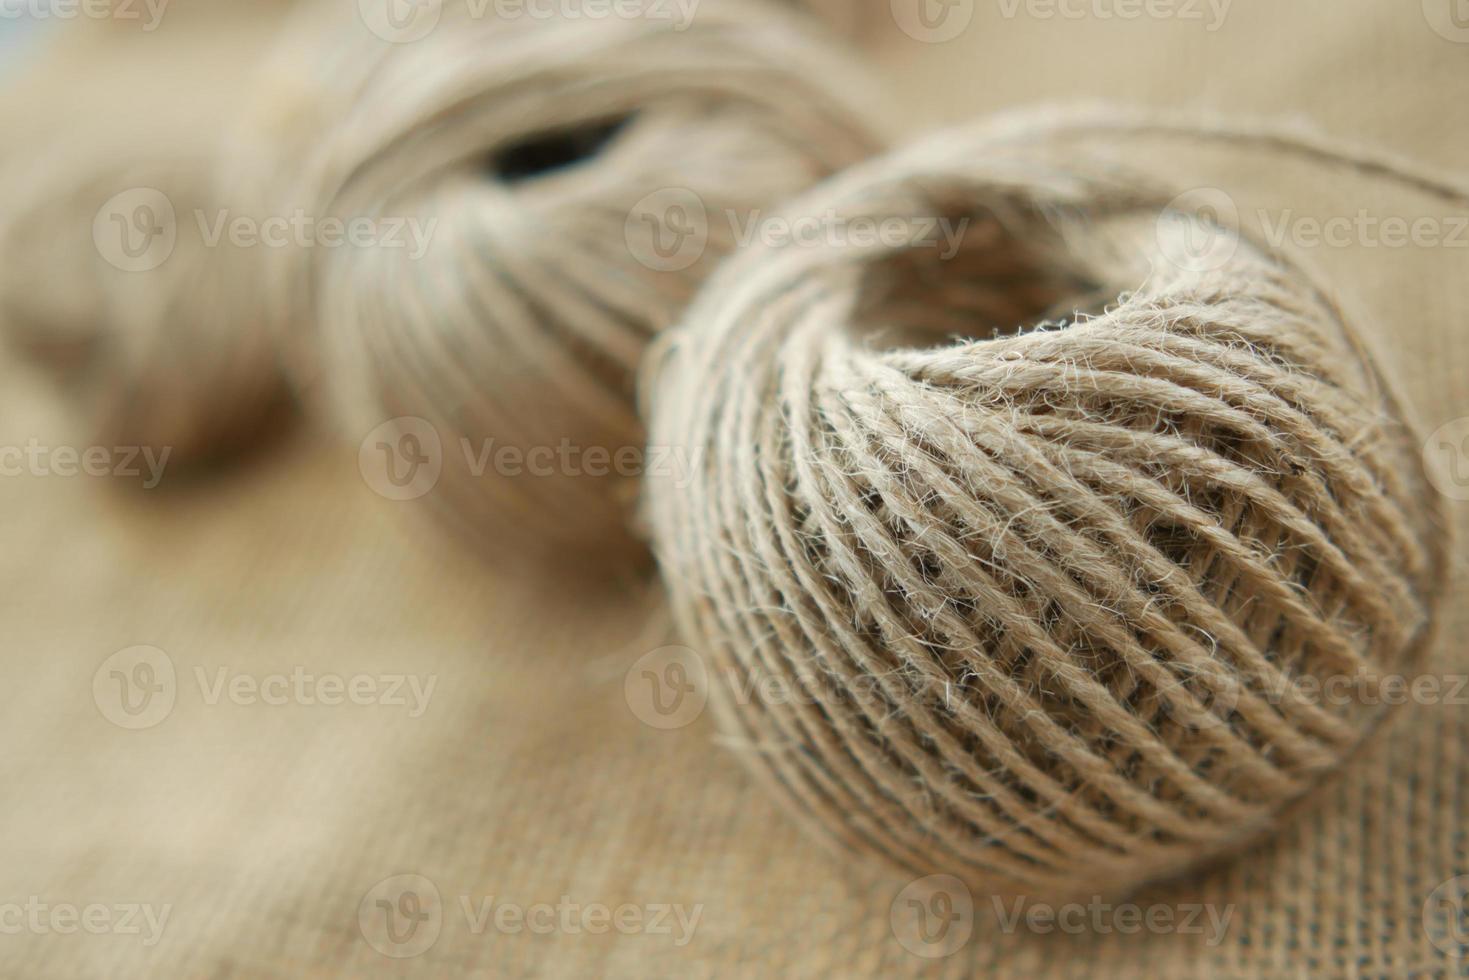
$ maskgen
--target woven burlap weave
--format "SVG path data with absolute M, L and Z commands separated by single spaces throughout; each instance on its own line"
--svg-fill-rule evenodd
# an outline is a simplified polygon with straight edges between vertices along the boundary
M 895 938 L 889 911 L 905 881 L 869 878 L 811 845 L 717 742 L 708 717 L 676 731 L 655 731 L 628 709 L 623 680 L 636 657 L 664 643 L 655 593 L 566 591 L 563 576 L 502 554 L 486 563 L 441 546 L 436 530 L 404 521 L 362 482 L 356 453 L 306 435 L 228 479 L 133 493 L 109 480 L 27 476 L 0 478 L 0 600 L 6 612 L 5 805 L 0 811 L 0 903 L 172 904 L 162 939 L 30 931 L 0 936 L 1 976 L 933 976 L 1061 977 L 1456 976 L 1466 972 L 1425 930 L 1424 903 L 1440 884 L 1469 870 L 1469 706 L 1410 705 L 1328 796 L 1275 839 L 1230 864 L 1134 898 L 1141 902 L 1234 906 L 1220 943 L 1201 935 L 1002 931 L 987 922 L 948 958 L 919 959 Z M 1331 7 L 1237 2 L 1216 32 L 1204 20 L 1034 17 L 979 3 L 970 29 L 948 44 L 919 44 L 892 28 L 871 43 L 918 129 L 1036 100 L 1098 95 L 1147 103 L 1309 114 L 1332 132 L 1379 141 L 1446 168 L 1469 160 L 1469 49 L 1430 30 L 1417 4 L 1343 3 Z M 1450 248 L 1316 248 L 1307 257 L 1367 308 L 1426 433 L 1469 413 L 1466 251 Z M 1151 147 L 1139 164 L 1229 190 L 1247 214 L 1424 216 L 1432 205 L 1303 167 L 1218 153 L 1178 155 Z M 428 710 L 414 719 L 405 708 L 206 703 L 195 676 L 291 674 L 298 666 L 315 674 L 431 674 L 439 679 Z M 703 904 L 697 931 L 685 946 L 668 935 L 472 932 L 458 896 L 514 903 Z M 92 697 L 93 674 L 111 653 L 138 643 L 166 650 L 180 676 L 180 698 L 165 722 L 127 732 L 102 717 Z M 446 909 L 435 945 L 414 959 L 387 959 L 366 942 L 357 920 L 362 897 L 382 878 L 407 872 L 434 881 Z M 70 438 L 45 384 L 7 361 L 0 373 L 0 445 L 65 445 Z M 89 54 L 56 50 L 0 106 L 0 123 L 56 93 L 38 79 L 76 77 Z M 1456 584 L 1429 668 L 1442 677 L 1467 673 L 1465 591 Z M 74 86 L 55 114 L 97 104 L 96 83 Z M 180 0 L 158 43 L 194 22 Z

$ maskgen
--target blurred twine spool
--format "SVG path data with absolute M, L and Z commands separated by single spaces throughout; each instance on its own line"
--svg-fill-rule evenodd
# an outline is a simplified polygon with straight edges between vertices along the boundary
M 330 128 L 312 132 L 309 151 L 279 198 L 310 215 L 398 230 L 406 247 L 325 248 L 281 257 L 296 264 L 271 278 L 285 292 L 281 322 L 317 322 L 320 336 L 299 336 L 290 359 L 306 387 L 325 386 L 349 433 L 358 438 L 386 423 L 430 432 L 433 491 L 427 498 L 462 535 L 586 553 L 624 548 L 632 541 L 627 522 L 644 462 L 644 435 L 634 402 L 634 377 L 649 340 L 673 321 L 709 270 L 735 246 L 741 221 L 882 147 L 884 125 L 864 70 L 802 15 L 761 2 L 708 0 L 685 23 L 665 4 L 645 3 L 637 17 L 500 18 L 473 16 L 463 4 L 444 4 L 429 27 L 411 27 L 411 44 L 292 40 L 294 51 L 331 50 L 346 88 L 309 99 L 333 110 Z M 274 85 L 265 126 L 304 132 L 288 93 Z
M 157 35 L 109 21 L 82 20 L 49 31 L 27 82 L 44 96 L 6 109 L 5 124 L 25 148 L 0 153 L 0 331 L 11 346 L 52 371 L 63 384 L 71 414 L 93 444 L 168 449 L 174 461 L 222 456 L 273 430 L 289 397 L 259 301 L 263 255 L 228 235 L 228 225 L 245 215 L 233 190 L 219 182 L 220 151 L 215 124 L 232 113 L 234 101 L 269 32 L 266 11 L 213 10 L 201 0 L 189 0 L 172 11 L 167 30 Z
M 699 261 L 675 270 L 657 253 L 657 239 L 683 235 L 683 226 L 634 228 L 615 216 L 684 221 L 692 203 L 711 221 L 772 203 L 881 146 L 864 72 L 796 13 L 738 0 L 708 0 L 681 21 L 682 6 L 649 3 L 631 20 L 624 5 L 596 17 L 572 3 L 523 7 L 516 17 L 456 0 L 404 10 L 395 1 L 300 4 L 251 85 L 239 84 L 265 18 L 216 13 L 198 0 L 182 8 L 177 46 L 141 51 L 128 36 L 88 38 L 133 95 L 124 118 L 43 140 L 10 170 L 0 240 L 10 261 L 0 273 L 0 327 L 27 352 L 59 371 L 95 440 L 172 448 L 177 458 L 222 456 L 276 426 L 293 390 L 315 391 L 323 371 L 318 320 L 326 321 L 334 384 L 358 422 L 417 411 L 439 428 L 448 466 L 435 500 L 473 530 L 525 529 L 564 543 L 621 540 L 635 473 L 587 480 L 585 453 L 642 454 L 630 380 L 643 344 L 669 321 L 730 240 L 728 228 L 704 228 Z M 500 473 L 464 471 L 483 451 L 561 449 L 564 441 L 583 456 L 576 477 L 539 479 L 508 493 Z M 416 283 L 360 316 L 361 300 L 385 288 L 376 273 L 417 276 Z M 432 255 L 382 255 L 409 235 L 400 221 L 435 237 Z M 362 248 L 341 240 L 350 221 L 374 226 Z M 433 295 L 439 275 L 462 276 L 457 299 Z M 374 375 L 405 344 L 414 364 Z M 442 379 L 403 378 L 437 359 Z M 249 221 L 251 237 L 238 241 L 229 222 Z M 262 240 L 287 223 L 286 240 Z
M 165 152 L 85 140 L 40 153 L 28 175 L 10 174 L 16 204 L 0 229 L 0 250 L 11 259 L 0 272 L 0 318 L 10 343 L 51 369 L 68 394 L 68 408 L 96 445 L 168 449 L 175 459 L 197 461 L 222 457 L 243 448 L 281 419 L 291 401 L 258 300 L 261 254 L 231 241 L 224 228 L 233 218 L 211 180 L 216 164 L 211 147 L 174 141 Z
M 1425 482 L 1417 440 L 1350 324 L 1311 275 L 1151 183 L 1080 152 L 1058 152 L 1062 137 L 1177 136 L 1284 150 L 1465 203 L 1465 191 L 1302 136 L 1148 123 L 1128 114 L 1085 115 L 945 134 L 848 172 L 791 204 L 788 215 L 824 215 L 839 228 L 898 218 L 911 231 L 905 241 L 757 248 L 738 255 L 714 277 L 668 341 L 651 398 L 650 437 L 700 461 L 690 487 L 650 479 L 647 506 L 665 579 L 684 632 L 745 690 L 781 690 L 788 696 L 737 700 L 716 685 L 722 723 L 742 757 L 807 821 L 844 849 L 874 853 L 911 873 L 952 872 L 985 891 L 1059 895 L 1112 894 L 1234 851 L 1268 831 L 1364 741 L 1389 709 L 1377 697 L 1330 704 L 1314 694 L 1328 678 L 1411 674 L 1420 661 L 1447 573 L 1443 503 Z M 930 220 L 968 221 L 961 249 L 945 258 Z M 1109 299 L 1093 313 L 1065 314 L 1078 295 Z

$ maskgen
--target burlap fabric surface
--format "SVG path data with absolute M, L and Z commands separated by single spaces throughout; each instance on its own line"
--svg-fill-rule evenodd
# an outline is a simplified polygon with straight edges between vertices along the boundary
M 360 473 L 357 447 L 305 431 L 239 469 L 142 492 L 117 479 L 25 473 L 0 479 L 0 602 L 5 610 L 0 829 L 0 974 L 16 977 L 499 976 L 1469 976 L 1469 952 L 1452 937 L 1452 878 L 1469 873 L 1469 707 L 1451 679 L 1469 671 L 1462 586 L 1450 604 L 1430 670 L 1446 680 L 1438 703 L 1412 704 L 1336 786 L 1273 842 L 1223 867 L 1134 896 L 1140 907 L 1212 908 L 1224 927 L 1123 929 L 1105 912 L 1097 929 L 1007 927 L 981 894 L 952 941 L 908 933 L 892 912 L 907 881 L 876 877 L 812 844 L 746 776 L 705 717 L 668 732 L 643 723 L 624 691 L 630 666 L 668 641 L 655 586 L 635 579 L 592 586 L 512 553 L 468 556 L 379 496 Z M 1469 42 L 1415 3 L 1235 4 L 1161 4 L 1134 19 L 1112 16 L 1128 4 L 1030 4 L 958 3 L 973 22 L 946 43 L 918 42 L 880 15 L 869 42 L 919 129 L 1037 100 L 1100 96 L 1149 104 L 1308 115 L 1335 133 L 1379 141 L 1451 170 L 1469 159 Z M 1428 433 L 1469 413 L 1469 243 L 1450 219 L 1403 192 L 1324 176 L 1298 164 L 1142 147 L 1129 157 L 1190 186 L 1227 187 L 1249 221 L 1371 215 L 1440 218 L 1453 244 L 1389 247 L 1366 240 L 1301 248 L 1365 310 Z M 44 117 L 100 115 L 132 90 L 80 72 L 90 58 L 61 47 L 7 79 L 9 132 L 42 139 Z M 84 447 L 41 380 L 7 360 L 0 372 L 0 446 Z M 141 644 L 161 650 L 175 674 L 161 719 L 122 712 L 114 667 L 133 684 L 150 679 L 113 654 Z M 365 703 L 326 704 L 297 692 L 328 674 L 378 684 Z M 188 50 L 203 16 L 180 6 L 138 50 Z M 1430 445 L 1467 497 L 1469 458 Z M 621 929 L 587 909 L 635 908 L 640 925 Z M 417 904 L 385 878 L 413 875 Z M 535 929 L 512 912 L 550 905 Z M 393 677 L 435 685 L 424 700 Z M 25 151 L 9 136 L 0 155 Z

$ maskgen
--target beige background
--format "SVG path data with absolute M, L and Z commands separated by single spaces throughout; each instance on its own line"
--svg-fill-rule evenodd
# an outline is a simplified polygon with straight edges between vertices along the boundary
M 367 488 L 354 447 L 302 432 L 247 466 L 145 493 L 102 478 L 0 477 L 1 673 L 0 927 L 5 903 L 172 905 L 160 942 L 147 948 L 139 935 L 0 934 L 0 974 L 8 977 L 505 976 L 1344 976 L 1469 975 L 1469 960 L 1449 959 L 1424 932 L 1424 902 L 1439 883 L 1469 871 L 1469 706 L 1414 706 L 1323 801 L 1272 844 L 1208 875 L 1150 889 L 1137 901 L 1235 906 L 1224 941 L 1211 947 L 1199 935 L 1006 935 L 982 915 L 959 952 L 932 962 L 908 953 L 889 924 L 889 907 L 905 882 L 874 877 L 812 845 L 745 776 L 705 719 L 671 733 L 642 725 L 623 697 L 623 676 L 637 657 L 667 641 L 653 583 L 568 587 L 566 575 L 509 554 L 467 556 Z M 971 26 L 949 43 L 921 44 L 895 29 L 884 0 L 872 4 L 866 39 L 915 131 L 1032 101 L 1082 98 L 1306 116 L 1338 134 L 1379 142 L 1469 176 L 1469 46 L 1435 34 L 1417 0 L 1320 3 L 1236 0 L 1216 31 L 1205 20 L 1036 17 L 1048 5 L 975 0 Z M 1469 413 L 1469 248 L 1312 249 L 1398 363 L 1426 431 Z M 1401 192 L 1328 178 L 1300 165 L 1138 149 L 1141 158 L 1187 185 L 1225 186 L 1241 205 L 1329 217 L 1365 209 L 1410 218 L 1444 212 Z M 693 940 L 679 948 L 671 935 L 473 934 L 458 899 L 703 907 Z M 438 678 L 427 712 L 412 719 L 404 707 L 207 703 L 195 675 L 236 674 L 414 674 Z M 93 697 L 93 675 L 112 653 L 139 643 L 165 650 L 178 672 L 177 704 L 159 725 L 131 732 L 110 722 Z M 377 953 L 358 926 L 359 902 L 383 877 L 425 875 L 444 899 L 437 942 L 419 957 L 398 961 Z M 0 445 L 80 445 L 41 379 L 0 361 Z M 108 115 L 108 101 L 140 94 L 97 70 L 83 34 L 36 69 L 64 82 L 74 112 Z M 165 65 L 206 43 L 203 14 L 179 4 L 155 35 L 119 40 Z M 1434 671 L 1469 671 L 1463 589 L 1449 606 Z M 1 117 L 30 115 L 56 89 L 10 83 Z M 239 70 L 227 59 L 203 59 L 202 71 Z

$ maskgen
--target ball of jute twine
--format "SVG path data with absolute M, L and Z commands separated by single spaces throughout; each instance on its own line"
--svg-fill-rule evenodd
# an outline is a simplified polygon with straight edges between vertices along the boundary
M 11 140 L 0 150 L 0 334 L 6 348 L 57 378 L 76 438 L 98 445 L 168 449 L 170 464 L 214 462 L 275 431 L 289 394 L 275 361 L 260 302 L 261 250 L 238 247 L 224 226 L 243 213 L 234 185 L 221 179 L 220 125 L 238 114 L 246 79 L 269 43 L 282 3 L 273 0 L 245 8 L 191 3 L 170 11 L 166 32 L 115 31 L 119 22 L 82 18 L 41 34 L 31 43 L 43 56 L 23 69 L 36 98 L 14 100 L 6 119 Z M 98 77 L 124 98 L 98 98 Z
M 215 183 L 216 148 L 203 138 L 109 139 L 83 134 L 37 150 L 31 159 L 6 171 L 8 209 L 0 225 L 0 251 L 8 257 L 0 271 L 0 325 L 9 344 L 49 370 L 60 383 L 76 426 L 97 446 L 166 448 L 175 461 L 197 462 L 230 456 L 277 428 L 291 401 L 259 300 L 264 256 L 222 234 L 230 196 Z
M 1100 161 L 1066 139 L 1169 136 L 1262 147 L 1341 165 L 1460 203 L 1464 190 L 1295 132 L 1234 130 L 1095 111 L 952 132 L 850 171 L 791 204 L 788 214 L 827 215 L 836 223 L 939 215 L 970 220 L 962 249 L 950 259 L 913 240 L 756 248 L 735 257 L 711 281 L 650 366 L 650 437 L 701 461 L 689 487 L 650 479 L 646 509 L 676 616 L 690 641 L 735 681 L 714 691 L 728 739 L 800 816 L 842 849 L 873 853 L 911 873 L 950 872 L 990 892 L 1108 895 L 1234 851 L 1269 830 L 1362 743 L 1386 712 L 1379 697 L 1323 704 L 1309 681 L 1415 669 L 1446 577 L 1446 524 L 1398 402 L 1325 287 L 1284 257 L 1171 201 L 1174 192 Z M 1110 296 L 1096 312 L 1067 313 L 1072 296 Z M 1231 250 L 1201 253 L 1197 243 L 1228 239 Z M 740 698 L 733 691 L 782 691 L 784 696 Z
M 288 193 L 310 214 L 372 219 L 384 228 L 410 221 L 429 238 L 427 252 L 382 248 L 315 250 L 277 278 L 298 315 L 278 319 L 318 326 L 292 356 L 305 385 L 324 388 L 345 428 L 360 435 L 400 416 L 428 422 L 440 436 L 443 468 L 429 501 L 464 536 L 593 551 L 631 543 L 627 519 L 638 481 L 645 438 L 634 400 L 635 374 L 648 341 L 672 321 L 719 258 L 733 248 L 741 219 L 880 149 L 885 140 L 864 68 L 798 13 L 762 2 L 719 0 L 701 5 L 688 24 L 667 17 L 667 5 L 648 4 L 638 18 L 511 21 L 471 17 L 459 4 L 446 5 L 437 29 L 413 45 L 361 47 L 371 70 L 345 70 L 352 92 L 327 132 L 319 132 Z M 689 261 L 663 263 L 657 245 L 692 231 L 702 246 Z
M 577 16 L 497 16 L 494 8 L 447 0 L 427 37 L 403 44 L 381 35 L 371 4 L 303 3 L 286 18 L 274 49 L 255 72 L 243 113 L 222 94 L 220 119 L 160 141 L 76 137 L 31 150 L 24 175 L 10 171 L 0 237 L 10 261 L 0 273 L 0 327 L 38 360 L 57 368 L 95 440 L 171 448 L 176 458 L 224 456 L 277 427 L 298 392 L 363 391 L 354 421 L 421 411 L 439 426 L 452 467 L 437 500 L 471 527 L 515 528 L 532 515 L 538 533 L 566 542 L 621 536 L 633 475 L 610 481 L 541 479 L 510 493 L 494 471 L 463 474 L 466 463 L 505 447 L 640 452 L 642 443 L 628 380 L 646 338 L 665 326 L 729 242 L 724 228 L 711 228 L 706 257 L 687 270 L 645 269 L 622 221 L 642 198 L 666 190 L 674 207 L 692 195 L 713 213 L 765 207 L 882 146 L 865 70 L 795 10 L 740 0 L 701 2 L 685 24 L 680 7 L 648 2 L 641 18 Z M 358 297 L 335 294 L 374 274 L 378 243 L 318 263 L 321 242 L 239 245 L 228 235 L 203 244 L 197 218 L 267 222 L 378 219 L 383 238 L 399 219 L 445 220 L 446 244 L 414 271 L 386 262 L 385 274 L 414 273 L 417 285 L 391 297 L 372 328 L 398 329 L 396 336 L 356 336 Z M 172 205 L 177 244 L 162 266 L 144 271 L 117 269 L 87 236 L 96 212 L 115 193 L 157 191 Z M 588 156 L 562 173 L 496 173 L 494 154 L 514 150 Z M 400 344 L 428 377 L 417 379 L 366 376 Z M 347 354 L 322 363 L 320 320 Z M 463 279 L 454 299 L 434 295 L 441 275 Z M 545 15 L 574 7 L 543 4 Z

